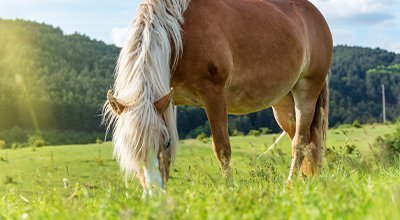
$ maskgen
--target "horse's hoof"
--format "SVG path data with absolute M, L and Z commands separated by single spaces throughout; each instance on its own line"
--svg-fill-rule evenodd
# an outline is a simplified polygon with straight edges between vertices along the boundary
M 167 194 L 166 193 L 166 190 L 162 188 L 158 187 L 154 187 L 150 189 L 144 189 L 141 199 L 142 197 L 142 200 L 147 200 L 145 199 L 157 197 L 163 195 Z

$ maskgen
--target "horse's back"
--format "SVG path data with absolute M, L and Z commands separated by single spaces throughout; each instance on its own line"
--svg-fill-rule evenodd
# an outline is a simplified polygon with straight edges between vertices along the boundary
M 173 75 L 173 85 L 185 91 L 184 97 L 178 93 L 176 98 L 177 104 L 190 104 L 194 105 L 202 103 L 197 99 L 199 93 L 210 91 L 214 85 L 220 85 L 225 87 L 227 92 L 228 107 L 231 113 L 244 113 L 253 112 L 268 107 L 276 102 L 290 91 L 305 71 L 311 68 L 316 68 L 324 69 L 330 58 L 330 47 L 325 45 L 331 41 L 328 27 L 323 17 L 312 4 L 304 0 L 283 1 L 267 0 L 192 0 L 185 14 L 185 22 L 183 29 L 184 50 L 177 69 Z

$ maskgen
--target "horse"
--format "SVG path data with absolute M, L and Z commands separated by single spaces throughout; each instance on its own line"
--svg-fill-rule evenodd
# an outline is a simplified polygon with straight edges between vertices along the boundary
M 107 131 L 113 130 L 114 154 L 127 178 L 138 177 L 146 195 L 150 195 L 156 189 L 164 190 L 169 177 L 169 168 L 175 154 L 178 138 L 174 105 L 198 106 L 205 109 L 212 132 L 212 148 L 220 163 L 222 176 L 228 180 L 232 180 L 231 161 L 231 148 L 228 131 L 228 114 L 246 114 L 272 107 L 276 121 L 291 139 L 292 151 L 288 180 L 292 180 L 295 175 L 314 176 L 318 174 L 322 160 L 322 152 L 325 145 L 328 120 L 328 74 L 331 62 L 333 46 L 331 33 L 323 16 L 313 4 L 306 0 L 143 0 L 131 25 L 128 39 L 121 50 L 116 66 L 114 86 L 108 93 L 103 112 L 103 119 L 107 126 Z

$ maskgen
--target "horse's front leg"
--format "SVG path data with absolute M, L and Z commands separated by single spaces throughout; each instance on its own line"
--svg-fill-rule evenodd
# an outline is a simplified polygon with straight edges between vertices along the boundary
M 224 88 L 217 88 L 214 87 L 206 89 L 208 90 L 201 95 L 204 108 L 205 108 L 211 129 L 213 142 L 212 144 L 214 152 L 216 156 L 220 162 L 221 166 L 222 174 L 225 178 L 228 184 L 233 184 L 232 170 L 230 165 L 231 153 L 231 148 L 229 139 L 228 126 L 228 120 L 227 105 L 226 96 Z

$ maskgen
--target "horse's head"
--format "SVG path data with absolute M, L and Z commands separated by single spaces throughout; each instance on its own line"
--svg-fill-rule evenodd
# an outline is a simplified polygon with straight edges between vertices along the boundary
M 170 136 L 166 137 L 162 135 L 163 137 L 160 138 L 161 142 L 159 145 L 163 147 L 159 149 L 158 155 L 159 165 L 159 169 L 162 176 L 163 182 L 166 183 L 169 177 L 169 170 L 172 159 L 171 144 L 171 138 Z M 173 89 L 171 89 L 171 91 L 167 94 L 154 103 L 155 108 L 158 114 L 161 118 L 167 127 L 165 119 L 164 114 L 164 113 L 167 108 L 170 104 L 172 99 L 173 93 Z
M 151 189 L 154 185 L 163 188 L 169 177 L 169 172 L 174 150 L 172 146 L 173 145 L 172 141 L 173 136 L 168 132 L 168 123 L 171 123 L 171 112 L 167 111 L 168 107 L 170 106 L 173 94 L 172 88 L 171 91 L 153 103 L 153 108 L 152 112 L 155 112 L 155 121 L 159 122 L 158 125 L 163 128 L 154 127 L 152 130 L 160 130 L 163 132 L 153 132 L 160 137 L 149 137 L 159 142 L 157 147 L 153 146 L 147 149 L 158 149 L 158 151 L 151 154 L 156 155 L 151 158 L 141 155 L 137 158 L 146 158 L 148 162 L 140 161 L 136 161 L 141 164 L 140 169 L 136 169 L 136 173 L 141 181 L 142 186 L 146 189 Z M 113 96 L 112 92 L 109 90 L 107 95 L 108 103 L 115 117 L 123 123 L 122 120 L 129 120 L 133 110 L 131 109 L 129 105 L 123 103 Z M 121 150 L 117 147 L 114 151 L 121 162 L 125 155 L 121 155 Z M 124 133 L 136 132 L 131 130 L 121 129 Z M 147 139 L 140 136 L 134 135 L 136 139 Z M 131 137 L 129 134 L 123 134 L 124 138 Z M 125 153 L 138 153 L 134 151 L 123 152 Z M 135 130 L 142 126 L 134 126 Z M 144 131 L 139 131 L 139 133 L 149 133 Z M 123 133 L 118 131 L 117 135 L 121 135 Z M 140 140 L 134 143 L 140 143 L 144 140 Z M 130 146 L 123 146 L 124 149 L 128 147 Z M 132 163 L 132 161 L 127 161 L 128 163 Z M 116 143 L 115 146 L 120 146 Z M 120 143 L 118 140 L 115 142 Z

